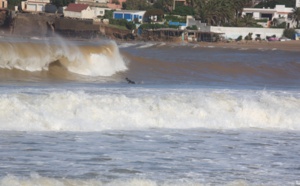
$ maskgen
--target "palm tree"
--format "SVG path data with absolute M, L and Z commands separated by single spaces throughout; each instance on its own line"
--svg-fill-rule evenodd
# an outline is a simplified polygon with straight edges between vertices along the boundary
M 235 12 L 235 19 L 236 25 L 238 20 L 241 16 L 241 13 L 245 7 L 246 6 L 251 4 L 252 0 L 232 0 L 231 3 L 232 7 Z
M 296 28 L 300 27 L 299 26 L 300 18 L 300 8 L 295 8 L 292 13 L 291 16 L 292 16 L 292 20 L 295 22 L 296 22 Z
M 256 23 L 256 22 L 254 18 L 250 15 L 247 15 L 243 16 L 240 20 L 241 23 L 240 26 L 246 27 L 250 27 L 257 24 Z
M 211 0 L 207 1 L 203 1 L 203 2 L 200 13 L 200 17 L 207 22 L 208 25 L 222 25 L 225 23 L 230 21 L 233 17 L 233 13 L 231 4 L 231 0 Z

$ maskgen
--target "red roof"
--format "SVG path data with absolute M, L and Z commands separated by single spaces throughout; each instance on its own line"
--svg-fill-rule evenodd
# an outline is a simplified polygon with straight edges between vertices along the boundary
M 81 12 L 83 10 L 87 9 L 88 7 L 88 5 L 86 4 L 80 4 L 70 3 L 66 9 L 64 10 L 66 11 Z

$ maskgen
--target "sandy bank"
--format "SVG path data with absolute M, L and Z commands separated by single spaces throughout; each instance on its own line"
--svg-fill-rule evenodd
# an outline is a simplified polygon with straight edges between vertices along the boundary
M 274 41 L 270 42 L 266 41 L 257 42 L 259 41 L 241 42 L 232 42 L 228 43 L 222 42 L 211 43 L 203 42 L 199 42 L 198 44 L 203 47 L 218 47 L 223 48 L 242 49 L 250 49 L 269 50 L 275 50 L 294 51 L 299 51 L 300 53 L 300 41 L 297 41 L 294 40 L 290 41 Z

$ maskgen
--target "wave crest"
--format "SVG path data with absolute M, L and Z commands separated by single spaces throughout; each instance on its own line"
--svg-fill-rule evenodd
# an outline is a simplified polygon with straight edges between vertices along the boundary
M 283 130 L 300 130 L 299 126 L 300 98 L 295 95 L 290 95 L 281 93 L 277 94 L 266 92 L 244 92 L 241 94 L 237 92 L 232 93 L 212 91 L 206 92 L 199 91 L 189 92 L 184 91 L 169 93 L 150 91 L 137 93 L 139 90 L 130 90 L 126 89 L 127 92 L 118 91 L 114 93 L 104 90 L 100 93 L 75 92 L 69 91 L 57 92 L 41 94 L 29 94 L 23 93 L 5 94 L 0 96 L 0 124 L 0 130 L 27 131 L 92 131 L 115 130 L 128 130 L 158 128 L 175 128 L 180 129 L 199 128 L 222 129 L 230 129 L 253 128 Z
M 25 71 L 37 71 L 48 70 L 50 64 L 58 60 L 68 71 L 82 75 L 93 76 L 111 76 L 117 72 L 127 70 L 127 68 L 123 59 L 115 42 L 109 41 L 95 43 L 81 42 L 73 42 L 65 40 L 61 38 L 57 38 L 52 40 L 17 40 L 15 39 L 0 41 L 0 68 L 11 69 L 17 69 Z

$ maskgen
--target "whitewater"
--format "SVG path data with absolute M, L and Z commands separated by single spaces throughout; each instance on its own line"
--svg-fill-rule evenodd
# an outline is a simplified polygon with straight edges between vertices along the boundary
M 0 38 L 0 185 L 75 185 L 116 185 L 137 186 L 232 185 L 300 185 L 300 133 L 300 72 L 299 52 L 253 49 L 234 49 L 211 47 L 203 47 L 199 44 L 171 43 L 118 43 L 108 40 L 68 40 L 57 38 Z M 128 84 L 124 78 L 132 79 L 137 84 Z

